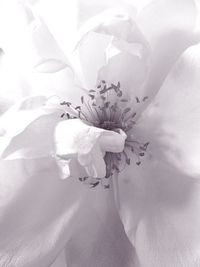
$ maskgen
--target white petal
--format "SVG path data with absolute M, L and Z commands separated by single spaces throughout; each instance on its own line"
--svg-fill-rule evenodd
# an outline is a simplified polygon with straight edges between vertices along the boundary
M 94 192 L 94 202 L 91 206 L 88 202 L 90 212 L 87 218 L 87 212 L 78 227 L 76 232 L 73 233 L 74 237 L 69 243 L 66 247 L 67 263 L 68 261 L 69 266 L 75 264 L 78 266 L 103 266 L 108 267 L 112 266 L 121 267 L 121 266 L 130 267 L 135 266 L 133 265 L 134 255 L 134 249 L 128 243 L 126 238 L 121 227 L 122 225 L 119 220 L 118 214 L 115 213 L 116 211 L 113 206 L 113 200 L 109 191 L 103 193 L 102 197 L 104 196 L 107 201 L 99 202 L 99 191 Z M 94 216 L 93 218 L 88 220 L 93 213 L 93 211 L 95 215 L 97 211 L 94 209 L 97 209 L 99 215 L 101 211 L 101 217 Z M 107 205 L 106 211 L 104 205 Z M 115 219 L 115 223 L 111 222 Z M 109 196 L 106 197 L 107 192 Z M 88 222 L 90 226 L 88 228 Z M 89 242 L 85 242 L 86 239 Z
M 79 87 L 79 82 L 75 74 L 71 68 L 71 67 L 65 65 L 65 67 L 60 70 L 56 72 L 50 73 L 34 72 L 30 73 L 26 76 L 26 80 L 27 82 L 30 86 L 29 92 L 26 93 L 29 95 L 36 94 L 40 94 L 44 95 L 48 97 L 55 96 L 62 102 L 64 101 L 71 102 L 78 104 L 81 95 L 84 95 L 84 91 Z M 44 66 L 41 68 L 45 68 L 48 66 Z M 62 65 L 58 66 L 57 64 L 56 68 L 61 66 Z M 55 71 L 55 64 L 53 67 Z
M 16 104 L 10 109 L 5 113 L 4 113 L 0 119 L 0 128 L 2 134 L 0 138 L 0 153 L 1 157 L 9 159 L 14 158 L 32 158 L 45 156 L 50 155 L 53 151 L 53 130 L 56 124 L 59 120 L 63 110 L 59 110 L 59 108 L 48 108 L 47 101 L 46 97 L 42 96 L 37 96 L 25 99 Z M 41 138 L 38 140 L 38 136 Z
M 36 11 L 30 6 L 26 2 L 9 0 L 2 2 L 1 11 L 1 46 L 6 55 L 11 59 L 16 68 L 28 72 L 44 59 L 55 59 L 62 62 L 62 64 L 66 64 L 67 60 L 62 52 L 59 48 L 55 40 L 49 31 L 45 23 L 39 17 Z
M 83 26 L 82 31 L 83 31 L 81 40 L 78 46 L 78 50 L 80 54 L 80 60 L 88 88 L 94 88 L 98 79 L 108 80 L 108 83 L 119 81 L 121 82 L 125 92 L 132 90 L 134 95 L 134 88 L 141 94 L 140 89 L 148 70 L 148 45 L 143 36 L 132 19 L 128 16 L 122 13 L 105 12 L 87 21 L 87 23 Z M 124 69 L 128 70 L 124 76 Z M 140 78 L 135 78 L 139 75 Z
M 195 26 L 197 14 L 197 10 L 195 6 L 194 1 L 186 0 L 181 1 L 177 0 L 153 0 L 137 15 L 136 22 L 151 46 L 152 52 L 151 59 L 151 70 L 148 78 L 145 84 L 147 95 L 156 94 L 160 88 L 170 69 L 184 50 L 189 46 L 197 42 L 195 30 Z
M 105 163 L 103 157 L 107 151 L 118 153 L 123 151 L 126 135 L 123 133 L 118 134 L 118 133 L 90 126 L 77 119 L 78 120 L 66 120 L 61 122 L 56 126 L 55 133 L 55 140 L 56 154 L 61 158 L 67 160 L 72 158 L 76 158 L 81 165 L 85 168 L 89 176 L 102 178 L 105 177 L 106 173 Z
M 0 210 L 1 214 L 0 221 L 0 265 L 21 266 L 49 266 L 66 246 L 66 256 L 68 265 L 87 266 L 102 266 L 107 267 L 111 266 L 122 267 L 120 266 L 132 267 L 131 256 L 132 252 L 132 248 L 125 234 L 113 201 L 112 191 L 99 187 L 94 190 L 90 189 L 74 179 L 61 180 L 54 160 L 47 158 L 41 158 L 38 160 L 28 160 L 0 161 L 0 169 L 1 173 L 0 182 L 1 186 L 0 195 Z
M 18 68 L 15 67 L 15 64 L 13 67 L 13 62 L 3 53 L 2 52 L 0 59 L 0 71 L 1 75 L 0 76 L 0 87 L 1 85 L 0 95 L 1 101 L 10 103 L 9 107 L 17 100 L 19 100 L 19 98 L 27 96 L 27 95 L 30 91 L 30 87 L 27 83 L 22 76 L 22 74 L 19 74 Z
M 34 69 L 36 72 L 51 73 L 59 71 L 67 67 L 67 65 L 63 62 L 59 60 L 53 59 L 46 59 L 48 60 L 44 60 L 36 65 L 34 68 Z
M 39 94 L 48 96 L 56 94 L 61 97 L 69 97 L 69 91 L 77 96 L 75 92 L 79 89 L 74 85 L 78 82 L 74 73 L 66 57 L 59 47 L 43 20 L 39 16 L 34 8 L 21 1 L 10 1 L 3 1 L 1 9 L 1 25 L 7 25 L 6 27 L 2 27 L 1 41 L 1 45 L 5 53 L 2 64 L 0 84 L 1 88 L 0 96 L 14 101 L 18 98 L 35 94 Z
M 125 52 L 120 52 L 119 54 L 114 56 L 110 58 L 105 66 L 100 69 L 98 77 L 98 81 L 105 80 L 109 84 L 113 84 L 117 85 L 119 81 L 123 92 L 123 96 L 127 98 L 128 97 L 130 101 L 138 97 L 141 99 L 146 96 L 141 87 L 142 87 L 143 83 L 147 76 L 147 72 L 148 70 L 146 62 L 138 56 L 134 56 L 129 53 Z
M 118 133 L 111 131 L 104 131 L 102 135 L 100 137 L 100 141 L 99 139 L 101 149 L 105 152 L 108 151 L 108 152 L 117 153 L 121 153 L 124 149 L 125 139 L 126 141 L 127 136 L 120 128 L 119 133 Z
M 134 135 L 150 142 L 146 156 L 139 167 L 132 165 L 130 169 L 126 168 L 119 178 L 120 185 L 121 215 L 128 236 L 132 243 L 135 247 L 141 266 L 155 267 L 160 266 L 186 266 L 197 267 L 200 260 L 199 248 L 200 244 L 199 226 L 200 224 L 199 180 L 193 178 L 200 178 L 200 173 L 199 164 L 200 146 L 199 139 L 200 133 L 199 120 L 200 116 L 199 103 L 199 79 L 200 53 L 199 44 L 187 50 L 173 68 L 155 99 L 145 112 L 135 128 Z
M 144 120 L 142 123 L 146 124 L 146 133 L 147 135 L 149 130 L 150 141 L 159 143 L 159 147 L 155 147 L 154 154 L 159 153 L 161 158 L 162 157 L 184 173 L 194 177 L 199 177 L 200 175 L 199 155 L 200 151 L 200 125 L 199 121 L 200 115 L 199 101 L 200 101 L 199 79 L 200 51 L 199 45 L 189 48 L 177 63 L 170 73 L 155 100 L 144 115 Z
M 44 96 L 33 96 L 35 97 L 26 98 L 19 101 L 13 106 L 5 113 L 1 116 L 0 121 L 1 128 L 5 129 L 5 131 L 9 134 L 14 136 L 21 132 L 26 128 L 28 124 L 34 120 L 38 116 L 38 112 L 42 112 L 40 108 L 44 107 L 47 101 L 46 97 Z
M 74 0 L 73 2 L 69 2 L 64 0 L 50 0 L 52 1 L 45 0 L 41 0 L 35 7 L 35 8 L 46 24 L 64 53 L 68 57 L 73 49 L 73 47 L 78 28 L 79 13 L 78 10 L 78 1 Z
M 116 10 L 122 10 L 130 15 L 135 15 L 136 11 L 135 9 L 135 5 L 137 4 L 138 0 L 122 0 L 124 1 L 118 0 L 108 0 L 110 1 L 105 0 L 101 0 L 101 2 L 97 1 L 99 0 L 94 0 L 88 1 L 80 0 L 78 1 L 79 13 L 79 24 L 81 25 L 89 19 L 101 13 L 114 8 Z M 139 1 L 142 2 L 142 1 L 143 0 Z
M 187 266 L 196 267 L 200 259 L 199 248 L 200 244 L 199 223 L 200 225 L 199 184 L 197 182 L 173 167 L 159 159 L 156 161 L 150 158 L 144 159 L 140 167 L 133 165 L 130 169 L 126 168 L 125 172 L 119 176 L 119 180 L 120 184 L 121 216 L 127 235 L 136 249 L 136 253 L 139 259 L 140 266 L 148 267 L 169 266 L 174 266 L 178 267 Z
M 85 86 L 88 90 L 93 89 L 97 82 L 98 72 L 103 65 L 105 64 L 106 60 L 106 56 L 105 52 L 107 47 L 111 40 L 111 36 L 103 36 L 97 33 L 93 32 L 92 32 L 88 35 L 87 35 L 85 41 L 80 44 L 78 48 L 78 52 L 80 57 L 80 63 L 82 68 L 83 76 L 83 81 Z

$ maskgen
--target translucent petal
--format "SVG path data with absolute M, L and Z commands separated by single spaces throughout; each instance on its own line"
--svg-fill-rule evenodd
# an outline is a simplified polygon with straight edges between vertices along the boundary
M 184 50 L 189 46 L 197 42 L 197 37 L 195 31 L 197 11 L 194 1 L 186 0 L 181 1 L 177 0 L 156 0 L 152 1 L 140 11 L 136 18 L 136 22 L 147 40 L 151 46 L 152 52 L 150 59 L 151 63 L 151 68 L 149 76 L 145 83 L 146 91 L 149 96 L 152 92 L 155 95 L 160 88 L 170 69 Z
M 146 129 L 146 135 L 148 130 L 152 140 L 160 143 L 159 148 L 155 148 L 155 153 L 163 154 L 164 158 L 181 171 L 195 177 L 199 177 L 200 173 L 199 161 L 200 141 L 199 137 L 200 133 L 200 128 L 199 119 L 200 113 L 199 102 L 200 98 L 199 83 L 200 49 L 199 44 L 188 49 L 183 55 L 174 67 L 167 78 L 155 100 L 144 115 L 144 124 L 148 125 L 149 130 Z
M 79 18 L 78 9 L 78 1 L 74 0 L 73 2 L 69 2 L 64 0 L 53 0 L 49 1 L 47 0 L 43 0 L 36 4 L 34 8 L 35 8 L 47 25 L 50 31 L 56 40 L 60 47 L 67 57 L 68 57 L 73 49 L 74 44 L 78 28 L 78 22 Z
M 109 197 L 111 197 L 109 190 L 100 196 L 102 197 L 104 196 L 105 200 L 100 202 L 98 195 L 101 191 L 91 192 L 94 194 L 93 205 L 89 205 L 89 213 L 85 213 L 85 215 L 78 227 L 76 232 L 74 232 L 73 238 L 66 247 L 67 263 L 71 266 L 75 265 L 80 266 L 95 266 L 99 267 L 103 266 L 107 267 L 114 266 L 120 267 L 121 266 L 130 267 L 134 266 L 134 250 L 127 241 L 127 237 L 125 237 L 123 227 L 117 213 L 115 209 L 113 211 L 113 200 Z M 88 220 L 93 212 L 96 216 Z M 104 205 L 108 205 L 107 206 L 106 210 Z
M 127 13 L 130 14 L 135 14 L 135 7 L 134 7 L 136 3 L 135 4 L 135 0 L 133 4 L 133 0 L 129 1 L 123 0 L 124 1 L 118 0 L 108 0 L 110 1 L 103 0 L 100 2 L 96 0 L 88 1 L 80 0 L 78 1 L 79 13 L 79 24 L 83 24 L 85 22 L 90 18 L 95 16 L 105 11 L 113 8 L 117 10 L 118 9 L 122 10 Z
M 65 63 L 60 61 L 61 60 L 52 59 L 49 59 L 45 60 L 37 64 L 34 69 L 36 72 L 47 73 L 53 73 L 61 70 L 67 67 L 67 65 Z
M 13 103 L 21 97 L 25 97 L 30 91 L 30 87 L 19 72 L 16 68 L 16 67 L 12 65 L 12 61 L 7 58 L 4 53 L 2 53 L 0 59 L 0 73 L 1 71 L 0 80 L 0 87 L 1 85 L 0 98 L 2 103 L 1 105 L 8 103 L 8 107 L 6 104 L 5 109 L 2 107 L 3 112 L 7 110 Z
M 54 58 L 56 60 L 62 62 L 62 65 L 67 63 L 65 56 L 59 48 L 55 40 L 49 31 L 45 23 L 40 19 L 38 15 L 26 2 L 18 1 L 3 1 L 1 8 L 1 25 L 4 25 L 0 28 L 1 34 L 1 46 L 6 55 L 12 58 L 13 64 L 24 71 L 31 70 L 36 66 L 42 61 Z M 55 62 L 48 62 L 49 67 L 56 69 Z M 52 67 L 49 65 L 53 65 Z
M 83 79 L 84 85 L 88 90 L 93 89 L 97 82 L 98 72 L 103 65 L 105 64 L 106 60 L 106 56 L 105 52 L 107 47 L 111 40 L 111 36 L 103 36 L 97 33 L 93 32 L 92 31 L 80 45 L 78 48 L 78 52 L 79 54 L 81 67 L 83 74 Z
M 146 156 L 139 167 L 133 165 L 130 169 L 126 169 L 119 179 L 120 184 L 121 210 L 121 216 L 128 236 L 132 243 L 135 247 L 141 266 L 148 266 L 152 267 L 157 266 L 190 266 L 194 267 L 198 266 L 200 259 L 199 249 L 200 245 L 200 238 L 199 231 L 200 219 L 199 190 L 200 188 L 199 179 L 193 179 L 200 177 L 199 163 L 199 154 L 200 148 L 199 139 L 200 129 L 198 120 L 200 115 L 199 104 L 199 69 L 200 63 L 199 44 L 187 50 L 173 68 L 155 99 L 147 109 L 136 126 L 134 134 L 135 138 L 139 137 L 150 142 Z
M 86 85 L 90 88 L 94 87 L 97 81 L 102 79 L 112 83 L 121 82 L 124 90 L 128 92 L 132 90 L 135 94 L 134 90 L 142 94 L 140 91 L 143 83 L 148 71 L 148 45 L 143 36 L 132 19 L 128 16 L 122 13 L 109 11 L 107 11 L 87 21 L 81 30 L 82 31 L 81 40 L 78 44 L 78 50 L 80 54 L 80 60 L 82 67 Z M 122 71 L 126 68 L 126 72 Z
M 42 96 L 35 96 L 23 100 L 16 104 L 1 116 L 0 121 L 0 127 L 2 134 L 0 138 L 0 154 L 2 158 L 12 157 L 17 158 L 24 158 L 25 153 L 29 157 L 31 157 L 31 154 L 37 154 L 37 156 L 45 156 L 51 154 L 53 149 L 49 139 L 44 135 L 48 132 L 47 128 L 44 132 L 45 127 L 49 127 L 50 127 L 53 132 L 53 126 L 58 122 L 59 118 L 59 114 L 62 114 L 62 110 L 57 109 L 53 108 L 48 108 L 47 103 L 46 97 Z M 40 136 L 40 142 L 35 142 L 32 137 L 34 136 L 40 135 L 40 131 L 43 127 L 43 135 Z M 33 122 L 34 127 L 30 127 Z M 17 137 L 19 134 L 19 138 Z M 15 155 L 14 157 L 13 152 Z
M 66 120 L 61 122 L 56 126 L 55 133 L 55 144 L 56 154 L 62 159 L 66 160 L 72 158 L 76 158 L 79 163 L 85 168 L 87 172 L 90 177 L 103 178 L 105 177 L 106 173 L 105 163 L 103 157 L 107 151 L 111 152 L 115 152 L 119 153 L 123 151 L 126 135 L 123 133 L 118 134 L 118 133 L 90 126 L 84 123 L 80 120 Z
M 191 178 L 169 164 L 164 162 L 158 158 L 150 156 L 144 159 L 140 167 L 134 165 L 125 171 L 119 178 L 121 216 L 127 235 L 134 246 L 141 266 L 155 267 L 160 266 L 175 266 L 177 267 L 186 266 L 197 267 L 200 259 L 199 249 L 200 243 L 199 227 L 200 221 L 199 188 L 199 182 Z
M 101 186 L 93 190 L 85 186 L 75 179 L 60 180 L 59 173 L 54 160 L 49 158 L 41 158 L 36 160 L 10 160 L 0 162 L 1 178 L 0 177 L 1 189 L 0 197 L 1 201 L 0 208 L 1 213 L 0 224 L 0 253 L 1 257 L 0 261 L 1 265 L 13 266 L 17 264 L 19 266 L 49 266 L 66 246 L 67 267 L 75 264 L 85 266 L 115 266 L 119 267 L 124 266 L 131 267 L 133 249 L 126 237 L 120 220 L 113 201 L 112 191 L 103 189 Z
M 105 80 L 109 84 L 113 84 L 117 85 L 119 81 L 123 92 L 123 96 L 130 99 L 135 99 L 135 97 L 139 97 L 140 99 L 146 96 L 146 95 L 141 88 L 146 77 L 147 73 L 147 67 L 146 63 L 138 57 L 130 54 L 126 52 L 121 52 L 116 55 L 110 58 L 105 66 L 100 69 L 98 77 L 98 81 Z
M 13 101 L 21 97 L 38 94 L 47 96 L 56 94 L 61 97 L 66 97 L 68 89 L 74 90 L 74 94 L 76 95 L 77 89 L 76 85 L 78 81 L 65 55 L 60 48 L 44 22 L 40 17 L 37 11 L 26 2 L 8 0 L 10 1 L 3 1 L 1 9 L 1 25 L 6 26 L 0 28 L 1 33 L 1 45 L 4 51 L 4 57 L 2 58 L 1 71 L 2 75 L 0 80 L 1 90 L 0 96 Z

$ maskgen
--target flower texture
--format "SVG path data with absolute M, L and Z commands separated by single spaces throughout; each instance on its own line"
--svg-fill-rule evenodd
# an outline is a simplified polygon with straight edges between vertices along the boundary
M 0 120 L 0 266 L 21 267 L 69 267 L 79 266 L 84 267 L 143 267 L 188 266 L 195 267 L 200 265 L 199 204 L 199 177 L 200 173 L 199 154 L 200 149 L 199 70 L 200 54 L 198 20 L 198 1 L 188 0 L 160 0 L 140 1 L 87 1 L 77 0 L 70 4 L 64 0 L 54 1 L 29 1 L 5 0 L 0 3 L 1 86 Z M 78 181 L 89 177 L 90 187 Z M 104 189 L 109 186 L 103 182 L 109 177 L 111 182 L 109 190 Z M 118 200 L 120 204 L 116 206 L 116 191 Z M 118 172 L 118 178 L 111 174 Z M 104 186 L 99 185 L 100 177 Z M 115 187 L 117 179 L 119 186 Z

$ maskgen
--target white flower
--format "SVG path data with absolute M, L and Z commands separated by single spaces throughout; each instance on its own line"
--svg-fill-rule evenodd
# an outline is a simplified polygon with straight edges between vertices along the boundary
M 50 99 L 46 97 L 28 97 L 1 117 L 1 148 L 4 152 L 0 164 L 0 265 L 13 266 L 49 266 L 64 248 L 67 266 L 110 266 L 121 267 L 198 266 L 200 261 L 199 248 L 200 244 L 199 227 L 199 157 L 200 145 L 199 141 L 200 127 L 198 121 L 200 116 L 199 103 L 199 80 L 198 73 L 200 54 L 198 45 L 185 50 L 199 41 L 196 29 L 197 9 L 193 0 L 154 0 L 135 14 L 130 0 L 127 8 L 119 1 L 118 6 L 124 8 L 122 13 L 107 11 L 88 20 L 81 30 L 79 41 L 73 54 L 69 52 L 70 45 L 64 47 L 71 35 L 64 36 L 66 27 L 73 34 L 75 25 L 65 15 L 64 8 L 71 8 L 63 1 L 50 1 L 48 11 L 44 1 L 34 7 L 41 15 L 58 42 L 50 37 L 44 22 L 38 19 L 35 27 L 24 27 L 28 22 L 11 22 L 10 17 L 6 17 L 6 21 L 10 23 L 8 35 L 4 35 L 3 50 L 12 59 L 15 64 L 19 62 L 19 68 L 25 79 L 20 81 L 27 90 L 22 90 L 15 98 L 32 94 L 45 95 L 57 94 L 62 99 L 77 102 L 84 91 L 80 87 L 91 89 L 95 87 L 99 80 L 105 79 L 109 83 L 119 81 L 125 93 L 136 107 L 138 121 L 132 134 L 137 138 L 146 140 L 150 142 L 149 152 L 139 167 L 133 164 L 119 175 L 120 217 L 116 209 L 111 191 L 98 187 L 93 191 L 74 179 L 60 180 L 61 174 L 55 159 L 52 155 L 55 151 L 54 132 L 56 128 L 56 150 L 61 157 L 68 157 L 68 148 L 62 145 L 59 135 L 70 130 L 70 123 L 80 124 L 85 139 L 88 128 L 95 132 L 94 128 L 85 125 L 80 121 L 65 121 L 58 124 L 61 107 L 49 105 Z M 89 162 L 79 160 L 71 169 L 75 171 L 80 169 L 79 162 L 91 173 L 99 168 L 91 168 L 91 164 L 99 162 L 98 153 L 107 151 L 106 134 L 105 130 L 97 129 L 97 136 L 103 131 L 102 139 L 96 138 L 91 150 L 93 156 Z M 81 21 L 106 9 L 112 1 L 100 4 L 87 1 L 78 1 Z M 77 76 L 75 81 L 68 61 L 58 47 L 57 42 L 69 58 Z M 64 254 L 51 266 L 66 266 Z M 37 70 L 47 71 L 51 73 L 31 73 L 32 66 L 37 66 Z M 72 146 L 75 157 L 81 153 L 80 146 Z M 136 97 L 140 100 L 147 96 L 148 100 L 137 106 Z M 118 143 L 121 151 L 124 140 L 121 136 Z M 9 45 L 15 42 L 20 53 L 16 54 L 15 46 Z M 23 51 L 27 52 L 24 60 L 20 61 Z M 36 53 L 30 52 L 33 47 L 39 48 Z M 22 48 L 18 32 L 24 41 Z M 13 128 L 13 121 L 21 124 Z M 67 146 L 77 140 L 77 135 Z M 40 30 L 45 28 L 45 34 Z M 44 45 L 39 46 L 41 40 Z

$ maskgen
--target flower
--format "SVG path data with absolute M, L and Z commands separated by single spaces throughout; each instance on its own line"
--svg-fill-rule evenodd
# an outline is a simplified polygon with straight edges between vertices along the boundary
M 132 128 L 135 140 L 146 140 L 150 142 L 147 153 L 139 167 L 134 164 L 119 174 L 120 211 L 116 209 L 111 190 L 105 190 L 99 186 L 91 190 L 74 179 L 60 180 L 60 168 L 51 152 L 55 150 L 54 132 L 61 127 L 59 132 L 70 133 L 73 127 L 63 127 L 72 121 L 64 121 L 60 118 L 62 105 L 55 105 L 52 98 L 38 96 L 26 98 L 1 117 L 1 140 L 6 141 L 7 154 L 15 157 L 0 160 L 0 204 L 1 213 L 0 224 L 0 265 L 15 266 L 54 266 L 66 266 L 65 257 L 69 266 L 169 266 L 199 266 L 199 166 L 198 162 L 199 148 L 199 99 L 198 80 L 199 46 L 188 47 L 199 42 L 195 26 L 197 14 L 195 2 L 191 0 L 156 0 L 150 2 L 135 15 L 131 4 L 120 13 L 106 12 L 88 20 L 83 28 L 75 53 L 69 58 L 74 68 L 72 72 L 68 62 L 65 57 L 55 57 L 62 52 L 50 36 L 45 46 L 38 46 L 38 35 L 43 41 L 43 26 L 47 30 L 44 21 L 39 19 L 36 27 L 25 27 L 27 34 L 23 40 L 31 40 L 40 53 L 36 61 L 40 64 L 42 55 L 47 55 L 43 61 L 44 66 L 40 66 L 27 57 L 18 69 L 27 70 L 22 84 L 28 89 L 21 93 L 28 95 L 33 92 L 47 95 L 56 93 L 61 96 L 59 100 L 72 102 L 78 106 L 84 91 L 93 90 L 103 79 L 109 84 L 117 85 L 119 81 L 125 97 L 136 106 L 136 125 Z M 64 28 L 62 21 L 67 19 L 67 15 L 61 16 L 67 1 L 51 2 L 48 12 L 43 1 L 33 8 L 34 12 L 38 11 L 45 21 L 61 46 L 69 40 L 69 35 L 62 39 Z M 111 2 L 102 3 L 102 6 L 79 0 L 79 14 L 95 15 Z M 19 62 L 15 48 L 4 41 L 3 50 L 15 63 Z M 97 128 L 98 135 L 102 130 L 104 134 L 92 147 L 92 156 L 97 156 L 95 152 L 105 144 L 106 130 Z M 15 20 L 10 29 L 10 38 L 16 40 L 16 35 L 13 38 L 13 28 L 16 34 L 21 26 Z M 33 62 L 37 69 L 50 71 L 50 73 L 34 73 L 30 71 Z M 71 120 L 82 125 L 80 129 L 87 129 L 95 129 L 79 120 Z M 33 18 L 29 5 L 22 13 L 29 17 Z M 76 171 L 80 170 L 80 161 L 70 168 Z M 58 24 L 55 24 L 56 8 L 59 8 Z M 29 42 L 24 42 L 24 48 L 33 48 Z M 110 132 L 122 142 L 121 136 L 115 132 Z M 70 56 L 68 44 L 64 50 L 66 55 Z M 18 127 L 13 127 L 13 121 L 19 122 Z M 73 72 L 78 74 L 74 83 Z M 115 104 L 116 96 L 112 94 L 112 100 Z M 73 27 L 73 23 L 68 23 L 67 28 Z M 48 44 L 51 49 L 44 51 Z M 48 57 L 56 59 L 54 63 Z M 58 59 L 65 62 L 58 64 Z M 143 105 L 136 105 L 139 100 Z M 85 20 L 84 15 L 80 19 Z M 62 149 L 61 154 L 65 155 Z

